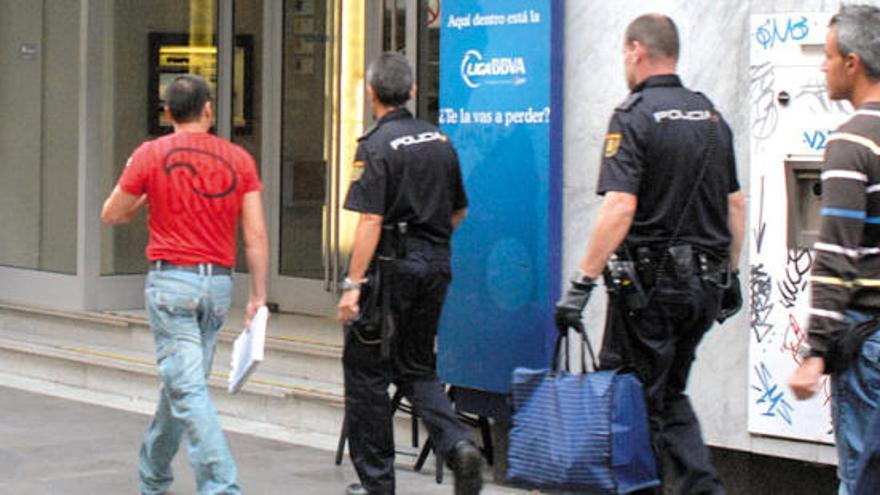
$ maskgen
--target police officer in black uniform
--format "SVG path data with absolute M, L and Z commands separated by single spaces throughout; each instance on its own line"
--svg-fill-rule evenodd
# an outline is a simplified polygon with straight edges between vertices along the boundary
M 385 53 L 370 65 L 367 76 L 369 95 L 376 123 L 360 140 L 354 166 L 355 174 L 344 207 L 360 213 L 349 269 L 338 308 L 338 318 L 347 324 L 343 360 L 345 380 L 346 417 L 351 457 L 362 484 L 348 487 L 348 494 L 393 494 L 395 489 L 393 463 L 392 405 L 387 391 L 391 381 L 407 398 L 427 426 L 436 450 L 442 454 L 455 472 L 455 494 L 477 494 L 481 488 L 482 455 L 470 441 L 436 375 L 434 346 L 441 310 L 451 277 L 450 258 L 450 236 L 466 214 L 467 201 L 457 154 L 445 136 L 434 125 L 415 119 L 404 105 L 415 92 L 411 68 L 401 54 Z
M 709 458 L 696 417 L 684 389 L 699 341 L 715 320 L 723 321 L 742 306 L 736 270 L 744 232 L 744 198 L 737 181 L 731 131 L 707 97 L 684 88 L 675 72 L 679 49 L 677 29 L 670 18 L 651 13 L 635 19 L 626 30 L 624 48 L 626 76 L 632 95 L 614 111 L 605 142 L 597 193 L 605 196 L 586 253 L 570 286 L 557 305 L 556 320 L 560 331 L 582 330 L 581 313 L 600 274 L 604 274 L 610 298 L 600 364 L 602 368 L 630 367 L 645 385 L 653 443 L 665 485 L 675 487 L 675 493 L 700 494 L 725 493 Z

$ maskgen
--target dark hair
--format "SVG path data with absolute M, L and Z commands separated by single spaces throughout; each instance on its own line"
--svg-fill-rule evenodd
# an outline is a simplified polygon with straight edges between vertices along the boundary
M 191 74 L 185 74 L 175 78 L 167 87 L 165 91 L 165 103 L 173 120 L 177 123 L 185 123 L 194 121 L 200 118 L 204 106 L 210 99 L 210 90 L 206 81 L 202 77 Z
M 372 88 L 377 98 L 382 104 L 393 107 L 403 106 L 410 98 L 411 89 L 414 83 L 412 69 L 404 56 L 394 52 L 385 52 L 370 64 L 367 74 L 367 82 Z
M 867 5 L 842 5 L 839 12 L 832 17 L 828 27 L 836 28 L 839 52 L 844 56 L 854 53 L 858 54 L 865 67 L 866 74 L 870 80 L 880 80 L 880 27 L 880 9 Z
M 677 27 L 670 17 L 660 14 L 645 14 L 632 21 L 627 28 L 625 34 L 625 40 L 628 45 L 636 41 L 640 42 L 646 49 L 648 58 L 653 61 L 662 58 L 671 58 L 677 61 L 679 54 L 679 40 Z

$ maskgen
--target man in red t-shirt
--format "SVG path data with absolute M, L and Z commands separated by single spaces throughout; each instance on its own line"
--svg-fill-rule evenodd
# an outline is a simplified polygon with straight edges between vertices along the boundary
M 207 388 L 218 332 L 232 300 L 232 268 L 235 262 L 237 222 L 240 218 L 252 286 L 244 320 L 247 326 L 259 307 L 265 305 L 268 258 L 268 245 L 260 192 L 262 188 L 252 156 L 239 146 L 208 133 L 214 121 L 209 89 L 203 78 L 187 74 L 174 79 L 165 92 L 165 111 L 175 127 L 172 134 L 143 143 L 132 153 L 117 185 L 104 204 L 101 217 L 106 224 L 128 223 L 143 204 L 148 204 L 149 242 L 145 252 L 151 267 L 146 282 L 145 294 L 162 386 L 157 412 L 146 434 L 139 458 L 140 490 L 143 494 L 165 494 L 173 480 L 170 464 L 183 434 L 187 433 L 189 452 L 200 494 L 239 494 L 236 469 Z

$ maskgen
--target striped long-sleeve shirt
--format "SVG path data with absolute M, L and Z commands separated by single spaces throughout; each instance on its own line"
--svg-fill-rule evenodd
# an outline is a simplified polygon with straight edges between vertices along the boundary
M 880 101 L 863 104 L 829 139 L 821 178 L 822 182 L 821 228 L 818 242 L 814 244 L 815 262 L 812 271 L 812 295 L 809 324 L 809 342 L 813 354 L 825 357 L 831 343 L 846 329 L 845 311 L 851 309 L 880 314 Z

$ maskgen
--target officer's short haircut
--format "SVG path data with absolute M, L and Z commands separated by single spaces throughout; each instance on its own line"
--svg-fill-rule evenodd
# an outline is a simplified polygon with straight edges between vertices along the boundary
M 846 56 L 852 53 L 858 54 L 864 64 L 867 77 L 872 80 L 880 80 L 880 11 L 877 7 L 866 5 L 842 5 L 839 12 L 832 17 L 829 26 L 836 29 L 839 50 L 842 55 Z
M 645 46 L 649 60 L 654 61 L 665 58 L 679 59 L 679 38 L 677 28 L 672 19 L 667 16 L 659 14 L 645 14 L 632 21 L 627 28 L 625 34 L 625 42 L 629 45 L 637 41 Z
M 391 52 L 385 52 L 370 64 L 367 74 L 367 82 L 371 86 L 377 98 L 382 104 L 393 107 L 400 107 L 410 99 L 410 92 L 413 85 L 413 72 L 405 57 L 399 53 Z
M 206 103 L 210 100 L 210 90 L 206 81 L 202 77 L 191 74 L 185 74 L 175 78 L 167 87 L 165 91 L 165 103 L 173 120 L 177 123 L 185 123 L 198 120 Z

